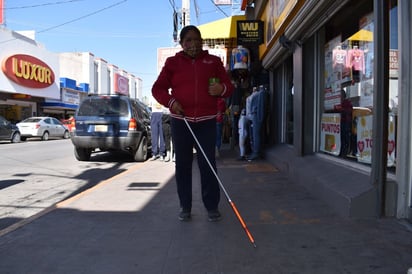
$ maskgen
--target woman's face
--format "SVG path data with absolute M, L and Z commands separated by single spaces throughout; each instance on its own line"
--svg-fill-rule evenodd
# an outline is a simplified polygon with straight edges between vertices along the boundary
M 181 45 L 185 53 L 192 57 L 195 57 L 201 52 L 202 48 L 202 40 L 200 36 L 194 31 L 193 30 L 189 30 L 181 42 Z

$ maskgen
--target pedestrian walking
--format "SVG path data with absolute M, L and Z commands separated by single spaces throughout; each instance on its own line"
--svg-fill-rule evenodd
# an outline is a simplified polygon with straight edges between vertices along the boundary
M 152 88 L 152 95 L 160 103 L 170 109 L 171 127 L 176 159 L 175 166 L 175 174 L 180 205 L 179 220 L 186 221 L 191 220 L 192 198 L 192 172 L 193 148 L 200 150 L 185 122 L 187 121 L 196 136 L 215 172 L 216 168 L 215 150 L 217 101 L 220 97 L 226 98 L 232 94 L 234 88 L 230 78 L 224 67 L 220 58 L 202 49 L 202 40 L 200 31 L 197 27 L 190 25 L 183 28 L 180 33 L 180 44 L 183 50 L 179 52 L 174 56 L 167 58 L 165 64 Z M 217 221 L 221 219 L 221 215 L 219 211 L 220 191 L 219 184 L 206 159 L 201 153 L 197 153 L 197 160 L 200 173 L 202 200 L 207 211 L 209 221 Z
M 151 127 L 152 149 L 152 154 L 151 161 L 156 160 L 162 157 L 162 159 L 165 152 L 165 144 L 164 139 L 162 122 L 163 110 L 162 106 L 158 103 L 156 103 L 152 109 L 151 118 Z
M 165 145 L 165 149 L 164 160 L 165 162 L 169 162 L 171 159 L 173 154 L 172 151 L 172 141 L 170 123 L 170 117 L 169 113 L 163 113 L 162 120 L 162 126 L 164 139 Z

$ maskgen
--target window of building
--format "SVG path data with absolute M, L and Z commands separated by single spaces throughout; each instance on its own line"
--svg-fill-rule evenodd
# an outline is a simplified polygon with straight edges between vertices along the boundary
M 98 94 L 99 84 L 99 66 L 95 61 L 94 66 L 93 82 L 94 86 L 94 93 Z
M 107 84 L 106 82 L 108 94 L 112 94 L 112 79 L 111 81 L 112 77 L 111 78 L 112 74 L 112 73 L 110 69 L 107 69 Z
M 324 82 L 322 112 L 320 127 L 320 151 L 332 155 L 366 164 L 370 164 L 372 160 L 372 121 L 374 109 L 373 98 L 374 43 L 373 38 L 374 27 L 373 16 L 373 1 L 351 1 L 351 5 L 329 22 L 326 27 L 326 36 L 324 48 Z M 388 130 L 388 167 L 394 167 L 396 162 L 395 150 L 397 101 L 397 42 L 397 30 L 396 1 L 392 1 L 391 16 L 391 41 L 389 54 L 391 58 L 390 68 L 390 102 L 389 107 L 390 111 Z

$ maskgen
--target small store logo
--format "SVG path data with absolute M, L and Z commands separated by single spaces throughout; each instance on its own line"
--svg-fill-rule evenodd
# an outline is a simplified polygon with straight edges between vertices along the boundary
M 129 93 L 129 79 L 124 76 L 121 75 L 117 73 L 115 74 L 114 75 L 114 80 L 113 85 L 114 83 L 114 92 L 119 94 L 128 95 Z
M 45 88 L 51 86 L 55 81 L 55 76 L 53 71 L 47 64 L 33 56 L 22 54 L 16 54 L 4 59 L 2 63 L 2 70 L 5 75 L 11 80 L 16 83 L 23 86 L 33 88 Z

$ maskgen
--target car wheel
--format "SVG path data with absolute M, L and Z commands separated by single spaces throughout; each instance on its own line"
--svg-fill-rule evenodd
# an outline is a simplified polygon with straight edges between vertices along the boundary
M 138 162 L 142 162 L 146 160 L 147 158 L 148 149 L 147 146 L 147 140 L 146 136 L 142 136 L 142 138 L 138 148 L 135 153 L 134 158 L 134 160 Z
M 21 136 L 19 132 L 15 132 L 12 137 L 11 142 L 14 143 L 19 143 L 21 140 Z
M 89 161 L 90 159 L 92 150 L 87 148 L 79 148 L 75 147 L 74 150 L 75 158 L 79 161 Z
M 68 139 L 70 136 L 69 131 L 66 130 L 63 135 L 64 140 L 65 139 Z
M 41 140 L 44 141 L 48 141 L 49 139 L 49 133 L 46 131 L 45 131 L 42 136 Z

